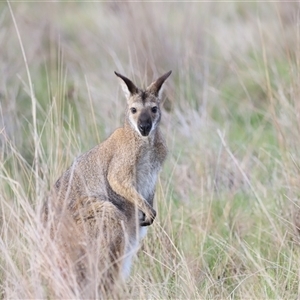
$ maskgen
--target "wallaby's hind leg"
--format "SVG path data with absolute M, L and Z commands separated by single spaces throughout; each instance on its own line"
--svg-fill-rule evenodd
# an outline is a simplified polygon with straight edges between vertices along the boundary
M 86 197 L 80 201 L 81 205 L 74 217 L 77 224 L 81 230 L 80 230 L 87 238 L 87 244 L 86 258 L 85 260 L 87 266 L 83 267 L 81 262 L 78 269 L 79 272 L 85 271 L 88 281 L 93 282 L 97 282 L 99 291 L 101 295 L 112 296 L 107 294 L 114 290 L 117 283 L 113 280 L 120 277 L 121 266 L 125 252 L 126 240 L 127 238 L 125 232 L 126 220 L 125 216 L 118 208 L 108 201 L 102 201 L 95 197 Z

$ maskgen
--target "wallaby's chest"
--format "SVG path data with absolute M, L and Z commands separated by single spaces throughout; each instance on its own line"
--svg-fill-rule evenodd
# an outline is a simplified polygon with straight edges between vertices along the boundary
M 155 186 L 157 178 L 158 173 L 160 169 L 160 163 L 156 157 L 154 152 L 152 151 L 143 151 L 138 159 L 136 169 L 136 175 L 137 189 L 140 194 L 147 200 L 154 194 Z

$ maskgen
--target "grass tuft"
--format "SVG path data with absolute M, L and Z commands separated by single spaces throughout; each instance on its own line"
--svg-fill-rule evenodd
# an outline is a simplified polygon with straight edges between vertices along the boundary
M 299 296 L 300 170 L 299 143 L 300 138 L 299 113 L 299 3 L 217 3 L 212 1 L 204 3 L 173 3 L 127 2 L 123 3 L 43 2 L 32 4 L 8 1 L 0 4 L 0 94 L 0 298 L 80 298 L 79 290 L 69 288 L 76 281 L 71 268 L 67 277 L 61 270 L 59 251 L 42 227 L 39 212 L 50 187 L 77 156 L 102 141 L 122 122 L 125 103 L 113 71 L 118 71 L 133 79 L 140 87 L 148 84 L 156 77 L 172 69 L 172 78 L 166 83 L 163 106 L 162 129 L 167 138 L 170 153 L 157 186 L 156 202 L 158 217 L 144 241 L 123 294 L 124 298 L 179 299 L 215 298 L 258 299 L 273 298 L 294 299 Z

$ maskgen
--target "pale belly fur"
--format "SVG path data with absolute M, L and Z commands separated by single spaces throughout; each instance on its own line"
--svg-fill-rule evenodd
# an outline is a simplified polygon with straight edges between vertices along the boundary
M 155 166 L 155 164 L 149 164 L 149 156 L 145 155 L 139 162 L 137 169 L 137 189 L 140 194 L 145 198 L 143 199 L 149 199 L 154 192 L 157 178 L 157 175 L 159 170 L 159 166 Z M 122 271 L 122 275 L 125 280 L 129 276 L 133 257 L 137 252 L 140 246 L 140 242 L 146 235 L 148 227 L 140 227 L 139 230 L 138 235 L 135 239 L 130 242 L 128 241 L 123 262 Z
M 140 246 L 140 242 L 146 235 L 148 227 L 140 227 L 139 230 L 139 234 L 136 239 L 130 242 L 128 240 L 128 242 L 125 253 L 122 266 L 122 275 L 123 279 L 125 279 L 129 276 L 133 258 L 137 252 Z

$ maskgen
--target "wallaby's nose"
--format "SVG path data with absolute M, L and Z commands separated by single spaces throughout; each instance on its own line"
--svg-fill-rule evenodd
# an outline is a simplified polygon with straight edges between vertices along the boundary
M 148 136 L 151 130 L 152 124 L 152 122 L 150 116 L 147 114 L 141 114 L 141 115 L 138 121 L 138 128 L 142 136 Z

